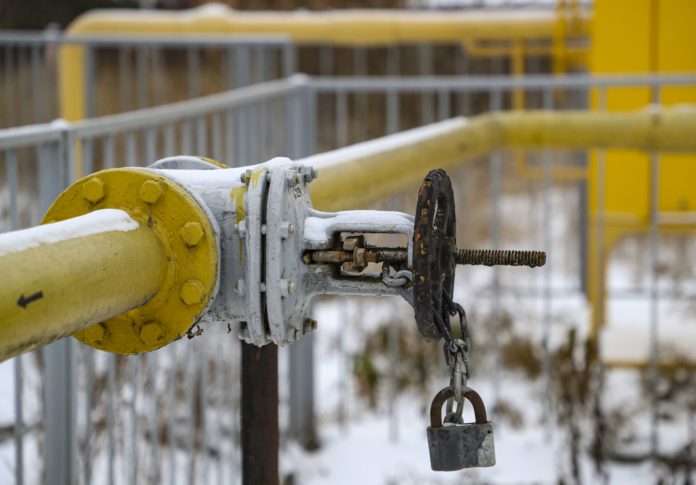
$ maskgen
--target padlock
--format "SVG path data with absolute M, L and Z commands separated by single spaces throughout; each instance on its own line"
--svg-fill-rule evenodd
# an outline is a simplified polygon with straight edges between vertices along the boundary
M 437 393 L 432 403 L 430 413 L 431 426 L 427 427 L 427 433 L 431 464 L 431 468 L 435 471 L 454 471 L 466 468 L 479 467 L 490 467 L 495 465 L 495 456 L 493 427 L 491 422 L 487 421 L 487 416 L 484 404 L 479 394 L 469 387 L 462 387 L 462 396 L 471 402 L 475 416 L 476 423 L 452 424 L 447 424 L 443 427 L 441 414 L 443 404 L 450 398 L 454 397 L 454 388 L 450 385 Z

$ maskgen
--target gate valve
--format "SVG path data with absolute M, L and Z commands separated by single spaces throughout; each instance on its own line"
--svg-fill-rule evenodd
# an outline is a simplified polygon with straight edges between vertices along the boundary
M 260 346 L 272 342 L 278 345 L 292 344 L 317 326 L 309 315 L 310 303 L 316 295 L 399 295 L 413 306 L 419 330 L 427 340 L 452 339 L 441 330 L 453 309 L 452 298 L 455 264 L 498 264 L 539 266 L 545 262 L 543 252 L 462 250 L 456 249 L 454 203 L 450 181 L 443 170 L 432 171 L 425 179 L 419 193 L 416 217 L 396 211 L 352 210 L 326 213 L 312 208 L 308 185 L 318 176 L 314 168 L 281 157 L 246 168 L 227 168 L 205 158 L 180 156 L 163 159 L 146 168 L 114 168 L 85 177 L 66 190 L 55 202 L 46 217 L 56 222 L 102 209 L 121 209 L 137 222 L 152 229 L 162 248 L 168 267 L 158 295 L 131 311 L 75 333 L 80 340 L 99 349 L 125 354 L 151 351 L 192 332 L 199 320 L 230 325 L 238 321 L 241 337 L 248 343 Z
M 450 180 L 442 169 L 429 172 L 420 190 L 416 217 L 396 211 L 355 210 L 322 213 L 312 207 L 308 186 L 318 176 L 314 168 L 295 163 L 285 158 L 278 158 L 241 172 L 239 179 L 244 187 L 232 190 L 235 206 L 217 216 L 221 228 L 229 227 L 230 212 L 236 213 L 233 228 L 222 240 L 223 257 L 220 293 L 211 308 L 209 319 L 241 321 L 241 336 L 246 342 L 260 346 L 270 342 L 280 345 L 290 344 L 316 328 L 316 322 L 309 317 L 310 302 L 316 295 L 399 295 L 413 306 L 419 330 L 427 340 L 434 341 L 442 337 L 432 314 L 438 310 L 448 322 L 449 314 L 445 296 L 453 294 L 455 264 L 512 265 L 541 266 L 546 258 L 543 252 L 469 250 L 456 248 L 454 202 Z M 205 199 L 211 201 L 213 191 L 193 188 Z M 159 167 L 172 168 L 171 161 Z

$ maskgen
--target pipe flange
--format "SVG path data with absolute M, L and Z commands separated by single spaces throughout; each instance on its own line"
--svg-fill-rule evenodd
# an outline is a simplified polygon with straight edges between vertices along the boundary
M 140 223 L 152 229 L 161 243 L 168 266 L 162 288 L 148 302 L 119 316 L 77 332 L 73 336 L 84 343 L 98 349 L 121 354 L 136 354 L 157 349 L 187 334 L 206 311 L 216 293 L 219 280 L 219 256 L 218 231 L 214 219 L 208 216 L 205 205 L 174 181 L 151 170 L 139 168 L 121 168 L 102 171 L 79 180 L 59 196 L 45 215 L 43 223 L 55 222 L 83 215 L 95 210 L 111 208 L 123 210 Z

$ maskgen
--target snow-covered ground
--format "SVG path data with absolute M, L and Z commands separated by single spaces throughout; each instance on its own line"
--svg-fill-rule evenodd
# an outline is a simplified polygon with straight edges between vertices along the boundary
M 558 483 L 562 478 L 572 483 L 568 435 L 568 429 L 557 422 L 557 410 L 548 413 L 546 375 L 531 380 L 511 371 L 503 370 L 500 384 L 495 386 L 490 367 L 486 366 L 470 382 L 480 393 L 491 409 L 495 388 L 500 390 L 499 400 L 512 405 L 521 416 L 513 422 L 507 417 L 494 415 L 497 464 L 493 468 L 447 473 L 431 472 L 426 437 L 428 397 L 411 392 L 402 393 L 395 398 L 394 411 L 390 412 L 384 392 L 376 409 L 369 409 L 361 398 L 357 397 L 352 376 L 352 363 L 345 357 L 360 348 L 358 335 L 365 335 L 385 321 L 391 321 L 389 311 L 407 314 L 409 310 L 398 304 L 375 301 L 362 308 L 350 303 L 331 301 L 318 306 L 320 330 L 317 334 L 317 381 L 316 386 L 321 447 L 317 452 L 307 452 L 290 442 L 283 451 L 282 468 L 286 475 L 292 475 L 295 483 L 315 485 L 368 484 L 539 483 Z M 607 411 L 625 408 L 630 415 L 634 433 L 625 449 L 642 455 L 650 449 L 649 396 L 642 396 L 639 372 L 631 370 L 607 370 L 602 407 Z M 652 484 L 667 472 L 646 460 L 628 465 L 610 461 L 605 471 L 609 484 Z M 677 413 L 677 418 L 660 422 L 660 451 L 668 454 L 685 445 L 691 437 L 684 414 Z M 581 439 L 580 474 L 583 483 L 601 483 L 603 478 L 596 471 L 588 453 L 591 425 L 583 415 L 580 420 L 585 422 L 584 435 Z M 447 380 L 444 374 L 433 376 L 429 397 L 433 395 Z M 350 318 L 347 323 L 358 328 L 346 328 L 346 315 L 354 315 L 360 311 L 363 319 Z M 342 404 L 347 417 L 342 423 L 337 413 Z M 337 354 L 336 343 L 342 339 L 344 352 Z M 571 307 L 577 305 L 577 301 L 567 301 Z M 402 325 L 416 325 L 406 319 Z M 639 342 L 647 340 L 637 332 Z M 559 303 L 558 312 L 565 305 Z M 414 329 L 400 328 L 400 332 Z

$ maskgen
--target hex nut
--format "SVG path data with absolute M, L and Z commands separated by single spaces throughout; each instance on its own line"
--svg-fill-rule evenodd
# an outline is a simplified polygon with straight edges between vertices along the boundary
M 180 296 L 182 300 L 186 305 L 191 306 L 200 303 L 205 295 L 206 289 L 200 281 L 191 279 L 185 282 L 181 290 Z
M 305 182 L 308 183 L 312 181 L 316 178 L 317 174 L 316 170 L 311 166 L 305 166 L 307 165 L 300 167 L 300 172 Z
M 253 174 L 253 172 L 250 168 L 243 173 L 241 174 L 240 179 L 242 183 L 247 184 L 250 182 Z
M 247 221 L 243 220 L 236 224 L 236 228 L 237 232 L 240 237 L 241 238 L 245 237 L 246 231 L 246 222 Z
M 286 172 L 286 182 L 288 187 L 291 188 L 295 186 L 300 182 L 300 178 L 298 174 L 294 171 L 291 170 Z
M 105 195 L 105 183 L 98 177 L 92 177 L 82 185 L 82 196 L 88 201 L 92 203 L 97 203 L 103 199 Z
M 162 327 L 158 322 L 154 321 L 150 321 L 143 325 L 140 331 L 140 337 L 143 342 L 149 345 L 153 345 L 164 338 L 164 332 Z
M 140 199 L 149 204 L 154 204 L 159 200 L 163 193 L 163 189 L 160 183 L 154 180 L 146 180 L 141 186 L 139 190 Z
M 179 232 L 180 236 L 182 240 L 186 245 L 190 247 L 194 247 L 198 245 L 204 236 L 204 232 L 201 224 L 194 221 L 190 221 L 183 225 Z
M 287 221 L 283 221 L 280 225 L 280 237 L 286 239 L 295 234 L 296 229 L 294 224 L 291 224 L 291 223 Z
M 89 327 L 84 330 L 84 338 L 89 341 L 93 343 L 98 343 L 103 340 L 105 333 L 104 327 L 100 324 L 96 324 Z

